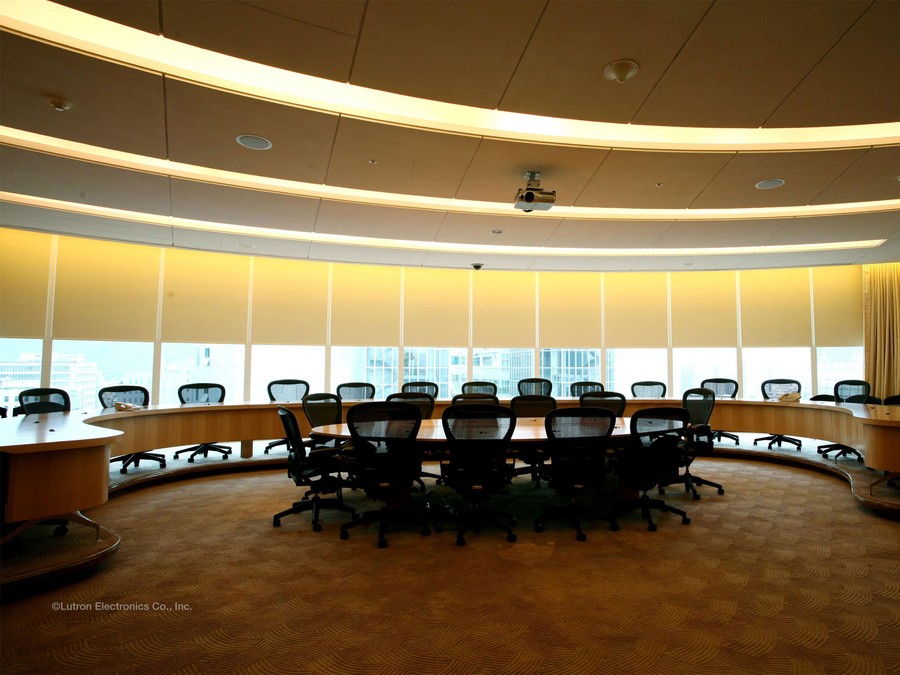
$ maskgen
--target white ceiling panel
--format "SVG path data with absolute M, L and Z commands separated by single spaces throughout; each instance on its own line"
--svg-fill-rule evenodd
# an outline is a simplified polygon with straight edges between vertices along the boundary
M 315 232 L 321 233 L 366 237 L 426 241 L 433 241 L 446 212 L 384 207 L 327 200 L 323 200 L 316 217 Z
M 833 242 L 871 240 L 894 237 L 900 227 L 900 214 L 874 214 L 866 215 L 826 218 L 800 218 L 789 221 L 785 227 L 774 235 L 768 243 L 773 244 L 820 243 Z
M 900 199 L 900 146 L 870 149 L 812 200 L 813 204 L 827 204 L 890 199 Z
M 305 259 L 308 258 L 310 243 L 301 241 L 248 236 L 226 233 L 220 233 L 180 228 L 174 228 L 173 233 L 174 245 L 181 248 L 250 255 Z
M 635 222 L 616 220 L 587 220 L 565 219 L 546 242 L 546 246 L 559 247 L 622 248 L 648 248 L 653 246 L 673 224 L 673 221 L 639 221 Z
M 471 269 L 472 263 L 478 263 L 482 265 L 484 270 L 530 270 L 536 259 L 536 256 L 524 255 L 501 255 L 477 253 L 465 253 L 434 251 L 427 253 L 421 264 L 430 267 L 457 269 Z
M 130 0 L 126 2 L 105 0 L 53 0 L 59 4 L 67 6 L 77 10 L 95 15 L 108 20 L 155 34 L 160 34 L 159 0 Z
M 754 220 L 724 221 L 680 221 L 673 223 L 671 227 L 659 237 L 655 244 L 656 248 L 678 248 L 682 247 L 695 248 L 762 246 L 768 243 L 778 233 L 790 224 L 790 219 L 758 219 Z
M 416 251 L 393 248 L 379 248 L 363 246 L 341 245 L 316 242 L 311 242 L 309 246 L 308 259 L 313 260 L 368 264 L 396 265 L 401 266 L 421 266 L 426 255 L 425 251 Z
M 435 238 L 438 242 L 464 243 L 486 245 L 513 246 L 544 246 L 562 221 L 557 219 L 541 218 L 531 218 L 526 214 L 507 217 L 457 213 L 447 213 Z M 502 231 L 495 234 L 494 230 Z

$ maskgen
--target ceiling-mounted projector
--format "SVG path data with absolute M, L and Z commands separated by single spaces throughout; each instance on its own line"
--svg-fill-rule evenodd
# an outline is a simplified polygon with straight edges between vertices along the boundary
M 556 191 L 549 191 L 540 189 L 540 172 L 526 172 L 525 176 L 528 181 L 526 187 L 518 190 L 515 198 L 514 207 L 527 213 L 536 210 L 548 210 L 552 207 L 556 200 Z

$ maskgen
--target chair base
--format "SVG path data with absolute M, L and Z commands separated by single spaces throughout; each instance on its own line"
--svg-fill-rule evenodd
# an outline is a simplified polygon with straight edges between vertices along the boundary
M 337 510 L 349 513 L 355 518 L 357 513 L 354 508 L 344 504 L 341 498 L 321 498 L 316 496 L 311 499 L 305 497 L 301 500 L 293 503 L 290 508 L 278 513 L 273 516 L 273 527 L 278 527 L 282 524 L 280 519 L 288 515 L 297 514 L 307 511 L 312 511 L 312 531 L 319 532 L 322 528 L 319 521 L 320 511 L 323 509 Z
M 777 444 L 780 448 L 784 442 L 785 443 L 791 444 L 796 446 L 796 450 L 800 452 L 802 443 L 799 439 L 779 434 L 771 435 L 755 439 L 753 443 L 755 447 L 759 441 L 769 441 L 768 445 L 768 449 L 772 449 L 773 445 Z
M 686 469 L 684 474 L 672 478 L 667 482 L 661 482 L 658 487 L 659 494 L 665 494 L 664 488 L 669 485 L 678 484 L 683 484 L 686 492 L 691 492 L 693 499 L 699 500 L 700 496 L 696 488 L 698 486 L 708 486 L 716 488 L 719 495 L 724 495 L 724 487 L 720 484 L 703 478 L 690 473 L 689 469 Z
M 276 440 L 271 442 L 267 444 L 264 450 L 264 454 L 268 454 L 270 450 L 278 446 L 283 445 L 287 445 L 287 439 Z
M 412 518 L 420 528 L 420 533 L 423 537 L 431 535 L 431 530 L 428 526 L 427 517 L 417 517 L 415 510 L 410 508 L 408 504 L 403 506 L 386 505 L 380 509 L 368 511 L 354 517 L 352 521 L 342 524 L 340 530 L 340 539 L 345 540 L 349 539 L 349 530 L 354 527 L 362 525 L 367 525 L 378 522 L 379 528 L 377 543 L 377 548 L 385 548 L 389 545 L 386 536 L 389 524 L 400 522 L 408 522 Z
M 828 458 L 828 453 L 837 451 L 837 453 L 834 457 L 834 461 L 844 456 L 855 456 L 858 462 L 863 462 L 864 460 L 862 455 L 856 449 L 842 444 L 835 443 L 818 446 L 817 451 L 824 458 Z
M 127 475 L 127 468 L 132 465 L 138 467 L 141 460 L 159 461 L 160 468 L 166 468 L 166 459 L 165 455 L 159 453 L 141 452 L 115 457 L 110 459 L 110 463 L 121 461 L 123 464 L 119 472 Z
M 645 491 L 639 497 L 625 500 L 619 503 L 622 506 L 636 506 L 640 508 L 642 513 L 642 517 L 648 524 L 648 530 L 652 532 L 657 530 L 657 525 L 653 521 L 650 510 L 653 509 L 663 512 L 669 512 L 681 516 L 682 523 L 686 525 L 690 524 L 691 520 L 687 515 L 685 511 L 669 505 L 661 499 L 651 499 Z
M 740 441 L 739 436 L 735 434 L 728 432 L 717 430 L 713 432 L 713 436 L 715 440 L 720 442 L 723 437 L 734 441 L 735 445 L 739 445 Z
M 870 497 L 873 493 L 873 488 L 883 483 L 888 483 L 889 486 L 894 487 L 900 487 L 897 483 L 900 479 L 900 472 L 886 472 L 885 475 L 870 484 L 869 491 Z
M 583 507 L 578 503 L 575 497 L 567 504 L 552 505 L 544 508 L 541 515 L 534 522 L 534 532 L 543 532 L 543 520 L 550 518 L 562 518 L 568 520 L 576 532 L 576 539 L 581 542 L 586 541 L 587 537 L 581 526 L 581 517 L 587 517 L 609 521 L 611 531 L 616 531 L 620 529 L 614 513 L 606 515 L 598 514 L 594 510 Z
M 465 534 L 470 531 L 477 533 L 485 527 L 493 527 L 505 533 L 507 542 L 516 543 L 517 537 L 513 530 L 516 524 L 516 518 L 510 514 L 505 514 L 498 511 L 483 509 L 477 505 L 467 504 L 467 508 L 461 512 L 462 524 L 457 532 L 456 541 L 456 546 L 464 546 L 466 542 Z M 501 523 L 500 517 L 505 517 L 510 524 Z
M 230 447 L 213 443 L 204 443 L 177 451 L 174 455 L 174 459 L 178 459 L 179 455 L 186 453 L 191 453 L 187 461 L 192 464 L 196 456 L 201 454 L 207 459 L 209 452 L 219 452 L 223 455 L 222 459 L 227 459 L 232 452 Z

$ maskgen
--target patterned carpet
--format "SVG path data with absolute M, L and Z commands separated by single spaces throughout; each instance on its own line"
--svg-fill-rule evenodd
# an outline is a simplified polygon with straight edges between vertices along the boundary
M 620 532 L 610 532 L 603 521 L 586 523 L 587 542 L 577 542 L 570 527 L 548 520 L 544 533 L 533 533 L 530 520 L 553 493 L 519 481 L 505 499 L 520 517 L 515 545 L 493 529 L 470 535 L 466 547 L 456 547 L 452 530 L 422 538 L 416 529 L 391 532 L 387 550 L 375 548 L 375 529 L 356 528 L 347 542 L 336 536 L 342 514 L 325 513 L 323 533 L 311 532 L 308 514 L 286 517 L 279 529 L 271 526 L 271 516 L 298 498 L 299 491 L 281 470 L 201 477 L 121 494 L 88 514 L 122 537 L 120 551 L 93 573 L 71 584 L 7 600 L 1 611 L 3 673 L 574 673 L 898 673 L 900 664 L 900 522 L 860 507 L 842 479 L 798 468 L 729 459 L 698 459 L 693 472 L 725 484 L 725 496 L 705 487 L 698 502 L 672 487 L 665 499 L 689 512 L 693 522 L 685 527 L 675 515 L 658 516 L 659 531 L 649 533 L 636 512 L 623 515 Z M 365 497 L 350 493 L 346 501 L 365 508 Z M 450 495 L 436 487 L 431 500 Z

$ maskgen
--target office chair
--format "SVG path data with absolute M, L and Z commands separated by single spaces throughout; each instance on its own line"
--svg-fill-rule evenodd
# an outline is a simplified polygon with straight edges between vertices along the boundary
M 557 407 L 556 399 L 548 395 L 519 395 L 511 399 L 509 405 L 517 419 L 526 418 L 544 418 Z M 525 466 L 516 468 L 514 460 L 511 474 L 516 475 L 529 474 L 535 487 L 539 487 L 546 458 L 546 448 L 529 446 L 522 449 L 517 458 L 523 461 Z
M 497 395 L 497 386 L 494 382 L 480 381 L 471 381 L 463 384 L 460 391 L 464 394 L 472 393 Z
M 834 385 L 833 396 L 836 402 L 859 403 L 865 403 L 869 402 L 871 387 L 868 382 L 861 380 L 841 380 Z M 834 461 L 844 456 L 855 456 L 858 462 L 864 462 L 862 454 L 854 448 L 840 443 L 829 443 L 817 446 L 817 453 L 821 454 L 824 458 L 828 458 L 829 453 L 834 452 L 838 453 L 834 456 Z
M 296 417 L 290 409 L 278 405 L 277 411 L 285 431 L 285 438 L 288 449 L 288 477 L 292 479 L 297 486 L 307 488 L 302 499 L 293 503 L 291 507 L 273 516 L 273 527 L 280 527 L 282 517 L 312 510 L 312 530 L 318 533 L 322 529 L 319 519 L 321 509 L 339 510 L 356 516 L 356 510 L 343 503 L 342 492 L 343 487 L 353 487 L 349 481 L 341 477 L 340 472 L 345 470 L 343 459 L 329 451 L 315 451 L 316 445 L 313 441 L 304 441 Z M 321 498 L 321 494 L 335 494 L 333 498 Z
M 55 412 L 67 412 L 71 410 L 71 403 L 69 395 L 65 390 L 54 388 L 32 388 L 20 392 L 18 399 L 21 412 L 27 415 Z
M 309 385 L 307 381 L 296 379 L 278 379 L 270 382 L 267 386 L 267 394 L 271 402 L 286 402 L 293 401 L 300 402 L 309 393 Z M 280 445 L 287 445 L 287 438 L 272 441 L 267 444 L 264 450 L 264 454 L 268 454 L 271 449 Z
M 605 388 L 603 384 L 599 382 L 589 381 L 578 381 L 580 382 L 575 382 L 570 385 L 570 395 L 574 398 L 580 398 L 582 394 L 590 392 L 601 392 L 605 390 Z
M 224 401 L 226 391 L 224 385 L 212 383 L 190 383 L 178 387 L 178 398 L 182 404 L 207 403 L 215 403 Z M 214 443 L 202 443 L 177 451 L 174 455 L 174 459 L 178 459 L 179 455 L 186 453 L 191 453 L 187 461 L 192 464 L 196 455 L 201 454 L 207 459 L 209 451 L 222 453 L 222 459 L 227 459 L 231 452 L 230 447 Z
M 836 402 L 835 397 L 831 394 L 818 394 L 810 397 L 810 401 L 819 401 Z
M 437 399 L 439 394 L 439 385 L 433 382 L 423 381 L 418 381 L 414 382 L 406 382 L 401 385 L 401 393 L 424 393 L 429 394 L 432 398 Z
M 597 407 L 609 409 L 617 417 L 623 417 L 626 405 L 626 397 L 622 394 L 618 392 L 606 391 L 594 391 L 582 394 L 579 399 L 580 405 L 584 407 Z
M 777 400 L 784 394 L 797 393 L 801 393 L 801 384 L 798 380 L 776 378 L 763 381 L 761 385 L 761 389 L 763 396 L 766 400 Z M 752 444 L 756 445 L 760 441 L 769 441 L 768 445 L 768 449 L 772 449 L 773 444 L 777 444 L 781 448 L 782 442 L 796 445 L 797 452 L 801 450 L 801 440 L 780 434 L 773 434 L 755 439 Z
M 900 395 L 892 395 L 887 397 L 883 401 L 883 405 L 888 405 L 895 406 L 900 405 Z
M 690 520 L 685 511 L 671 506 L 660 499 L 650 499 L 648 492 L 668 476 L 678 472 L 679 454 L 679 444 L 690 419 L 690 414 L 685 408 L 655 407 L 637 410 L 631 418 L 630 436 L 625 447 L 618 451 L 615 458 L 615 471 L 622 486 L 640 492 L 639 497 L 620 499 L 619 506 L 631 505 L 640 507 L 643 519 L 647 522 L 649 531 L 656 531 L 657 527 L 652 518 L 651 509 L 680 515 L 684 525 L 690 524 Z
M 389 524 L 407 516 L 417 516 L 411 494 L 412 484 L 421 472 L 421 462 L 415 440 L 421 424 L 421 414 L 418 406 L 404 402 L 367 402 L 355 405 L 347 410 L 347 422 L 354 448 L 349 456 L 349 469 L 355 486 L 364 490 L 368 498 L 385 503 L 380 509 L 365 512 L 359 517 L 341 526 L 340 538 L 347 540 L 351 528 L 376 522 L 380 523 L 377 544 L 379 548 L 387 547 L 386 533 Z M 422 536 L 431 534 L 425 515 L 421 514 L 418 519 Z
M 451 405 L 456 405 L 462 403 L 478 403 L 498 405 L 499 401 L 498 397 L 494 394 L 488 393 L 482 393 L 473 392 L 454 395 L 451 400 Z
M 511 543 L 517 540 L 512 528 L 515 524 L 515 518 L 506 513 L 510 526 L 498 520 L 500 513 L 485 508 L 491 497 L 505 491 L 507 483 L 506 457 L 508 446 L 516 425 L 515 415 L 509 407 L 489 404 L 460 404 L 447 407 L 442 416 L 442 424 L 448 444 L 449 459 L 445 467 L 444 480 L 463 499 L 462 522 L 456 538 L 456 546 L 464 546 L 466 542 L 465 534 L 470 530 L 477 532 L 486 526 L 493 526 L 506 533 L 506 540 Z
M 349 382 L 340 384 L 336 388 L 337 395 L 343 400 L 370 400 L 375 398 L 376 389 L 373 384 L 364 382 Z
M 631 385 L 632 396 L 636 398 L 662 398 L 666 396 L 667 386 L 665 383 L 657 381 L 638 381 Z
M 722 485 L 691 474 L 690 467 L 697 454 L 711 454 L 713 450 L 713 441 L 714 433 L 708 423 L 714 408 L 716 397 L 713 390 L 704 388 L 693 388 L 685 391 L 682 398 L 683 408 L 689 412 L 689 424 L 683 436 L 684 442 L 678 446 L 679 456 L 675 473 L 667 477 L 662 477 L 658 485 L 659 494 L 665 494 L 664 486 L 678 483 L 683 484 L 685 492 L 691 492 L 693 499 L 701 499 L 695 487 L 705 485 L 717 488 L 719 496 L 725 493 Z M 680 468 L 684 468 L 684 474 L 679 473 Z
M 5 407 L 0 406 L 0 419 L 8 417 L 7 416 L 7 408 Z
M 581 516 L 601 517 L 610 523 L 610 529 L 616 532 L 619 528 L 614 512 L 600 516 L 579 504 L 579 499 L 586 491 L 602 489 L 607 477 L 607 452 L 609 448 L 609 438 L 615 426 L 616 417 L 609 409 L 579 407 L 551 411 L 545 418 L 545 427 L 548 440 L 548 454 L 551 461 L 548 467 L 549 482 L 558 496 L 568 499 L 567 504 L 546 506 L 534 522 L 534 532 L 542 532 L 544 520 L 551 517 L 562 517 L 572 524 L 576 532 L 576 539 L 583 542 L 587 538 L 581 526 Z
M 311 429 L 313 430 L 317 427 L 343 423 L 343 403 L 341 398 L 335 394 L 329 393 L 313 393 L 303 397 L 303 408 Z M 351 447 L 353 441 L 346 441 L 342 443 L 338 443 L 337 439 L 319 437 L 311 430 L 310 437 L 317 445 L 334 448 L 344 445 Z
M 717 398 L 728 398 L 735 399 L 739 389 L 739 385 L 737 381 L 729 378 L 708 378 L 701 382 L 700 388 L 712 390 Z M 714 429 L 713 434 L 715 441 L 720 441 L 724 437 L 734 441 L 735 445 L 739 445 L 740 441 L 739 436 L 732 433 Z
M 549 379 L 541 378 L 526 378 L 518 381 L 517 388 L 519 395 L 533 395 L 550 396 L 552 392 L 552 383 Z
M 101 405 L 105 409 L 114 408 L 117 402 L 126 403 L 137 406 L 145 407 L 149 404 L 150 398 L 149 392 L 146 388 L 136 385 L 116 385 L 99 389 L 98 395 Z M 147 460 L 159 462 L 159 468 L 166 468 L 166 458 L 164 454 L 148 452 L 138 452 L 111 458 L 109 463 L 122 462 L 120 473 L 127 474 L 127 468 L 132 465 L 138 468 L 140 460 Z
M 430 393 L 407 391 L 391 394 L 386 397 L 386 402 L 406 402 L 417 406 L 420 410 L 423 419 L 428 419 L 432 417 L 435 406 L 435 399 Z M 423 461 L 440 461 L 443 455 L 440 451 L 436 451 L 426 446 L 435 444 L 425 444 L 420 450 Z M 428 472 L 423 469 L 416 479 L 421 491 L 425 491 L 424 477 L 434 478 L 439 484 L 442 480 L 442 475 Z

